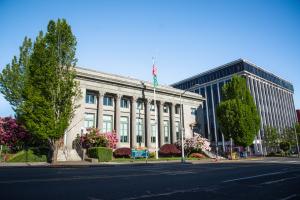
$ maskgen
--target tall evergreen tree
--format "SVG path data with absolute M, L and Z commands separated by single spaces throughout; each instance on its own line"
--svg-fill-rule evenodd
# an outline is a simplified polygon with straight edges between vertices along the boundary
M 40 32 L 34 43 L 32 50 L 28 55 L 28 59 L 24 68 L 23 73 L 19 73 L 21 77 L 19 83 L 21 83 L 21 99 L 16 95 L 11 98 L 7 95 L 8 93 L 3 93 L 12 105 L 16 107 L 15 110 L 18 118 L 35 137 L 40 140 L 47 141 L 52 153 L 52 161 L 56 162 L 59 139 L 63 137 L 64 133 L 68 127 L 76 107 L 75 102 L 80 94 L 78 85 L 75 79 L 76 75 L 74 68 L 76 63 L 75 53 L 76 49 L 76 39 L 72 32 L 71 28 L 64 19 L 62 20 L 58 19 L 57 22 L 51 20 L 48 25 L 46 34 Z M 8 81 L 12 76 L 8 73 L 4 73 L 6 69 L 12 71 L 8 67 L 2 72 L 3 79 L 1 79 L 1 87 L 3 91 L 7 90 Z M 19 94 L 12 86 L 9 90 L 13 94 Z M 17 99 L 16 102 L 11 100 Z
M 260 117 L 257 111 L 253 98 L 250 93 L 249 89 L 247 87 L 245 78 L 235 75 L 230 82 L 224 85 L 222 89 L 223 100 L 217 108 L 217 119 L 221 130 L 227 140 L 232 138 L 235 144 L 245 147 L 251 145 L 253 141 L 256 134 L 257 134 L 260 127 Z

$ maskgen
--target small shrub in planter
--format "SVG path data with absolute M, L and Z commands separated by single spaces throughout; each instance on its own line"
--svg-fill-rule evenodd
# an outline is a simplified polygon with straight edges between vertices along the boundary
M 176 145 L 172 144 L 165 144 L 160 148 L 159 153 L 159 155 L 163 157 L 167 157 L 180 156 L 181 152 L 181 151 L 177 149 Z
M 193 158 L 197 158 L 201 159 L 202 158 L 206 158 L 206 156 L 200 153 L 194 153 L 190 154 L 190 157 Z
M 150 152 L 149 157 L 150 158 L 155 158 L 156 152 Z
M 87 150 L 87 153 L 90 158 L 94 158 L 98 159 L 99 162 L 107 162 L 112 160 L 112 156 L 113 154 L 112 149 L 104 147 L 92 147 Z
M 114 153 L 113 153 L 115 158 L 130 158 L 131 153 L 131 149 L 129 148 L 123 147 L 125 148 L 119 148 L 114 151 Z

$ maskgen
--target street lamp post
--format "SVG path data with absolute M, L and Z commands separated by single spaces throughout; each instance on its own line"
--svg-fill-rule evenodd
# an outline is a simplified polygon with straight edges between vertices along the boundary
M 182 154 L 181 161 L 183 163 L 185 162 L 184 157 L 184 148 L 183 133 L 183 121 L 182 117 L 183 118 L 182 114 L 183 110 L 182 100 L 182 96 L 187 90 L 184 91 L 184 92 L 180 94 L 180 124 L 181 140 L 181 150 Z
M 183 164 L 185 161 L 184 145 L 184 141 L 183 138 L 185 130 L 184 131 L 183 122 L 183 112 L 182 95 L 184 94 L 188 91 L 189 91 L 200 85 L 198 84 L 193 85 L 192 87 L 185 90 L 181 93 L 180 94 L 180 124 L 181 140 L 181 150 L 182 154 L 181 161 Z
M 138 138 L 139 147 L 141 147 L 142 140 L 142 136 L 141 135 L 142 131 L 140 130 L 142 130 L 141 123 L 141 107 L 139 107 L 143 105 L 138 105 L 138 112 L 139 110 L 138 119 L 138 128 L 137 132 L 138 132 L 137 138 Z

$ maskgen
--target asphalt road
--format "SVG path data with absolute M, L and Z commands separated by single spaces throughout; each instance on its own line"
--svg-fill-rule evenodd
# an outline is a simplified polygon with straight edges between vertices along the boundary
M 263 163 L 259 162 L 221 163 L 199 164 L 150 164 L 146 166 L 138 166 L 134 165 L 128 166 L 114 166 L 86 168 L 0 168 L 0 200 L 17 199 L 69 199 L 73 200 L 80 199 L 87 199 L 91 200 L 106 199 L 131 200 L 138 199 L 217 199 L 235 199 L 244 200 L 249 199 L 254 200 L 265 199 L 291 200 L 300 199 L 300 161 L 277 161 L 270 160 Z

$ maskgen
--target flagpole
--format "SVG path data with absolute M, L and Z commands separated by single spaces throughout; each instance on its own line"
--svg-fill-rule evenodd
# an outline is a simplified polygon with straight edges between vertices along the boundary
M 157 124 L 158 126 L 157 121 L 157 111 L 156 96 L 156 86 L 154 82 L 153 86 L 154 88 L 153 92 L 154 90 L 154 103 L 155 119 L 155 154 L 157 160 L 158 158 L 158 128 Z M 155 65 L 155 61 L 153 56 L 152 60 L 153 62 L 153 66 Z

